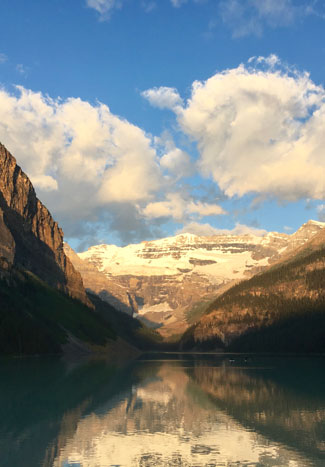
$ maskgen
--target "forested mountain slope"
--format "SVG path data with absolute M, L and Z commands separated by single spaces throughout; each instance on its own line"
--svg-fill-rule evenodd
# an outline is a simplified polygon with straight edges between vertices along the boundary
M 239 351 L 292 351 L 296 352 L 325 351 L 325 231 L 320 231 L 302 247 L 300 247 L 282 261 L 274 265 L 266 272 L 256 275 L 251 279 L 240 283 L 230 289 L 211 303 L 201 318 L 184 335 L 182 339 L 182 347 L 214 348 L 223 346 L 230 350 Z

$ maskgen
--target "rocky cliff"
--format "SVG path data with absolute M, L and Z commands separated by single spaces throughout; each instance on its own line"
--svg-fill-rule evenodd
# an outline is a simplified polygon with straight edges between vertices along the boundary
M 49 285 L 64 292 L 72 297 L 90 305 L 84 289 L 80 273 L 75 270 L 72 264 L 65 254 L 63 248 L 63 233 L 47 209 L 36 196 L 35 191 L 30 180 L 17 164 L 15 158 L 0 143 L 0 271 L 2 275 L 12 267 L 29 271 L 33 273 Z

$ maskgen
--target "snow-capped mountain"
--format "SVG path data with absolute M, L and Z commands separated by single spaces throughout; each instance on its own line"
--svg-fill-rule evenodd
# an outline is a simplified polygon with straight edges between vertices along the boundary
M 124 311 L 128 311 L 160 326 L 160 332 L 166 335 L 183 331 L 186 324 L 184 313 L 196 304 L 214 297 L 232 283 L 248 277 L 265 268 L 278 259 L 303 244 L 325 227 L 325 222 L 309 221 L 292 234 L 270 232 L 263 236 L 245 235 L 240 236 L 230 235 L 198 236 L 191 234 L 182 234 L 172 237 L 120 247 L 113 245 L 98 245 L 90 247 L 87 251 L 78 254 L 78 259 L 66 250 L 76 268 L 81 272 L 86 288 L 93 290 L 106 300 Z

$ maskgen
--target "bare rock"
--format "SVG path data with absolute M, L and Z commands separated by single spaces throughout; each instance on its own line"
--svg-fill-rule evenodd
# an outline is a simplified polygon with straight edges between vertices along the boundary
M 36 196 L 35 191 L 30 180 L 17 164 L 15 159 L 1 143 L 0 146 L 0 257 L 5 258 L 8 265 L 30 271 L 39 277 L 48 284 L 89 305 L 91 305 L 87 297 L 80 274 L 74 268 L 72 264 L 65 254 L 63 248 L 63 233 L 47 209 Z

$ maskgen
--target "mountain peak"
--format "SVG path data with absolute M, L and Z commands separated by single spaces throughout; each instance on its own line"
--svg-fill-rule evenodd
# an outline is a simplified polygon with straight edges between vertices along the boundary
M 303 233 L 307 231 L 309 232 L 309 234 L 313 232 L 316 233 L 320 231 L 321 229 L 325 228 L 325 223 L 323 222 L 317 221 L 310 219 L 312 220 L 309 220 L 305 223 L 296 231 L 294 235 Z
M 302 225 L 316 225 L 322 228 L 325 228 L 325 222 L 317 221 L 311 219 L 311 220 L 308 221 L 304 224 Z

